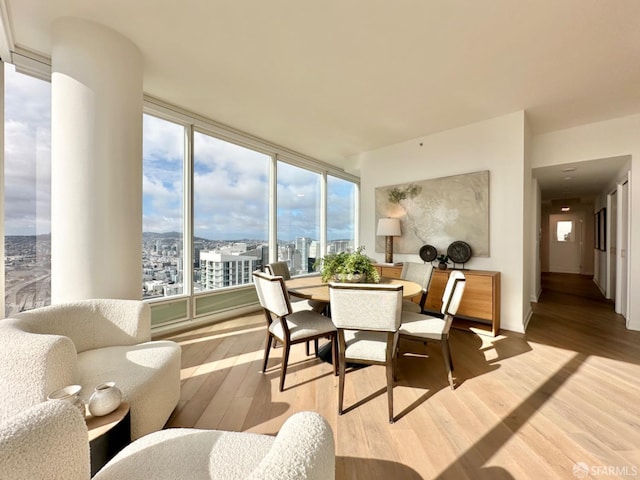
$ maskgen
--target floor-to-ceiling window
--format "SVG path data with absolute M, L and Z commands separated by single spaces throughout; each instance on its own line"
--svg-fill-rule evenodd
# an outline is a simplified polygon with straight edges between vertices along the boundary
M 280 161 L 277 163 L 277 260 L 286 262 L 292 275 L 297 275 L 314 271 L 314 262 L 323 255 L 320 242 L 321 190 L 322 175 L 318 173 Z
M 355 250 L 356 209 L 358 192 L 356 183 L 340 178 L 329 175 L 327 177 L 327 253 L 332 253 L 349 252 Z
M 185 128 L 181 125 L 153 116 L 145 114 L 143 120 L 143 241 L 142 250 L 143 264 L 142 297 L 148 298 L 174 296 L 185 293 L 184 264 L 184 202 Z
M 290 261 L 293 275 L 310 272 L 316 259 L 328 251 L 352 249 L 357 239 L 357 179 L 329 165 L 286 151 L 287 162 L 276 160 L 284 150 L 280 147 L 223 126 L 153 103 L 143 118 L 143 276 L 141 280 L 141 297 L 154 301 L 152 311 L 163 310 L 153 323 L 172 322 L 213 313 L 252 301 L 250 288 L 236 294 L 233 287 L 241 287 L 251 281 L 250 271 L 278 259 Z M 5 307 L 6 314 L 50 304 L 51 252 L 51 83 L 19 72 L 6 63 L 4 78 L 4 130 L 5 140 L 4 163 Z M 221 281 L 204 284 L 202 274 L 202 253 L 230 255 L 220 264 Z M 335 178 L 329 172 L 340 172 Z M 325 225 L 320 219 L 328 217 Z
M 4 224 L 5 246 L 5 315 L 9 316 L 14 313 L 50 304 L 51 298 L 51 148 L 51 83 L 17 72 L 13 65 L 4 64 L 4 134 L 5 138 L 4 159 Z
M 241 288 L 253 283 L 252 272 L 275 260 L 287 262 L 293 276 L 313 272 L 316 260 L 328 252 L 351 251 L 357 246 L 358 179 L 324 164 L 286 152 L 286 161 L 281 159 L 278 147 L 198 118 L 175 112 L 153 103 L 144 117 L 143 162 L 143 297 L 151 300 L 154 325 L 211 315 L 255 302 L 255 290 Z
M 269 191 L 269 176 L 271 156 L 222 140 L 201 132 L 195 132 L 193 137 L 194 153 L 193 186 L 193 209 L 194 291 L 198 292 L 252 283 L 252 272 L 268 261 Z

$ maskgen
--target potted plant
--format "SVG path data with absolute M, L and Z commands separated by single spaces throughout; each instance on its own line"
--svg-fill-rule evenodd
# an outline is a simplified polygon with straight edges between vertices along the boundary
M 448 266 L 449 260 L 449 259 L 448 255 L 447 255 L 442 254 L 437 256 L 436 260 L 438 261 L 438 269 L 442 270 L 446 270 Z
M 379 275 L 373 261 L 363 253 L 364 247 L 360 246 L 353 252 L 344 252 L 329 254 L 315 262 L 314 268 L 321 267 L 322 282 L 336 281 L 339 282 L 354 282 L 379 283 Z

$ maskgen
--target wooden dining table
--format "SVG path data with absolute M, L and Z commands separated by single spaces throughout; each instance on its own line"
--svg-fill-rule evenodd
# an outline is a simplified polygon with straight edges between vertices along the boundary
M 311 275 L 292 278 L 285 282 L 288 291 L 290 295 L 301 298 L 329 303 L 329 284 L 323 281 L 319 275 Z M 417 283 L 405 280 L 388 278 L 380 278 L 380 284 L 403 285 L 403 298 L 408 299 L 421 295 L 422 291 L 422 287 Z

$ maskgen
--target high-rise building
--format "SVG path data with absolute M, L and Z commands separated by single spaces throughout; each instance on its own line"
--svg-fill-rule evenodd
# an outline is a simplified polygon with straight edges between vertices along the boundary
M 297 237 L 294 241 L 296 255 L 294 258 L 294 268 L 297 273 L 306 273 L 310 271 L 308 266 L 310 255 L 310 251 L 311 239 L 307 237 Z
M 201 252 L 200 257 L 200 269 L 202 290 L 210 290 L 230 286 L 247 284 L 252 283 L 252 272 L 258 267 L 258 260 L 256 257 L 243 255 L 234 255 L 216 252 Z

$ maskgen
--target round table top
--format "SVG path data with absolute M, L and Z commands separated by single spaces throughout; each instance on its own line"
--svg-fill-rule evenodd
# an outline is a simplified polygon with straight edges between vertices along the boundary
M 103 416 L 94 416 L 89 413 L 88 408 L 86 410 L 86 414 L 85 419 L 88 429 L 89 440 L 91 441 L 97 438 L 113 428 L 117 424 L 122 421 L 129 412 L 130 408 L 130 404 L 124 400 L 115 411 Z
M 290 295 L 311 300 L 329 302 L 329 287 L 328 283 L 322 281 L 320 276 L 314 275 L 308 276 L 296 277 L 286 281 L 286 285 Z M 403 298 L 407 299 L 412 298 L 422 293 L 422 287 L 417 283 L 399 279 L 386 278 L 384 277 L 379 280 L 381 284 L 403 285 Z

